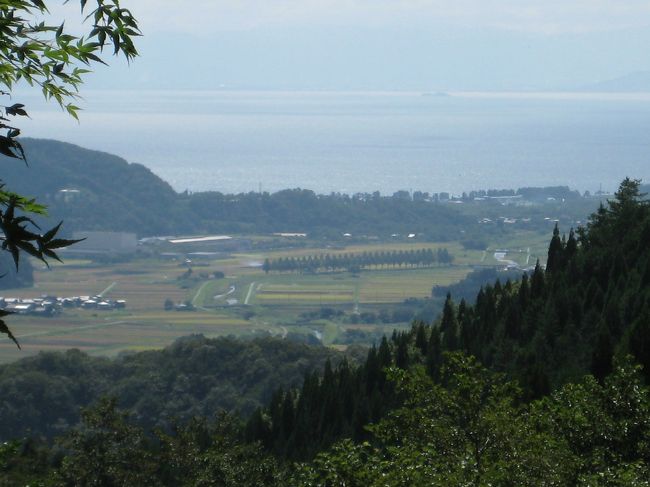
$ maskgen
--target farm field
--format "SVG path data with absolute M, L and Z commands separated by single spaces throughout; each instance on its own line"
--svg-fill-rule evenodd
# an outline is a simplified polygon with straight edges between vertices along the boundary
M 19 350 L 7 339 L 0 336 L 0 362 L 9 361 L 45 350 L 78 348 L 91 354 L 112 356 L 124 352 L 163 347 L 179 337 L 195 333 L 211 336 L 230 334 L 243 336 L 262 332 L 285 336 L 289 333 L 314 334 L 326 344 L 335 344 L 346 330 L 388 332 L 396 326 L 409 326 L 409 322 L 367 322 L 358 324 L 314 318 L 305 321 L 304 315 L 326 308 L 349 316 L 383 312 L 402 303 L 409 298 L 427 298 L 433 285 L 446 286 L 462 280 L 476 265 L 503 265 L 494 256 L 495 250 L 511 245 L 517 250 L 503 257 L 524 265 L 527 259 L 534 265 L 533 252 L 541 253 L 538 241 L 524 238 L 517 241 L 498 243 L 485 251 L 465 250 L 457 243 L 390 243 L 383 245 L 354 245 L 344 249 L 312 248 L 255 253 L 232 254 L 223 259 L 193 263 L 191 273 L 183 263 L 153 258 L 144 258 L 122 263 L 103 265 L 86 260 L 70 260 L 47 269 L 34 263 L 34 287 L 0 291 L 1 296 L 27 299 L 48 295 L 64 297 L 101 295 L 107 298 L 127 300 L 127 307 L 122 310 L 65 309 L 56 317 L 11 316 L 8 321 L 23 350 Z M 263 260 L 310 255 L 420 249 L 447 248 L 455 258 L 453 265 L 436 265 L 425 268 L 380 268 L 364 270 L 357 274 L 344 271 L 318 274 L 274 273 L 265 274 L 259 265 Z M 164 302 L 191 303 L 195 311 L 165 311 Z M 214 278 L 214 272 L 223 273 L 224 278 Z
M 537 260 L 544 264 L 546 260 L 551 233 L 547 234 L 542 234 L 535 232 L 520 232 L 515 235 L 492 244 L 488 249 L 488 254 L 492 257 L 485 262 L 491 265 L 498 263 L 494 258 L 494 253 L 498 250 L 508 250 L 506 258 L 516 262 L 523 267 L 534 266 Z

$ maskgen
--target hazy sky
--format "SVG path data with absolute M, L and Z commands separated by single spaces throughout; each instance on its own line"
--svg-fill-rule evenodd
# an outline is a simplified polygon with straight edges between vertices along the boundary
M 267 27 L 340 26 L 368 27 L 423 26 L 446 24 L 451 26 L 500 29 L 547 34 L 605 31 L 647 26 L 650 15 L 650 5 L 647 1 L 557 0 L 394 0 L 332 0 L 328 1 L 300 0 L 283 1 L 275 0 L 192 0 L 191 8 L 169 13 L 178 2 L 170 0 L 140 0 L 132 3 L 132 9 L 141 19 L 146 30 L 150 32 L 180 32 L 210 35 L 220 31 L 244 31 Z
M 650 69 L 650 2 L 637 0 L 392 0 L 193 0 L 187 3 L 176 0 L 122 0 L 139 19 L 145 36 L 139 43 L 142 57 L 129 69 L 115 65 L 92 80 L 89 88 L 120 88 L 215 89 L 220 87 L 294 89 L 354 89 L 481 90 L 550 89 L 578 86 Z M 77 17 L 78 4 L 55 8 L 54 14 Z

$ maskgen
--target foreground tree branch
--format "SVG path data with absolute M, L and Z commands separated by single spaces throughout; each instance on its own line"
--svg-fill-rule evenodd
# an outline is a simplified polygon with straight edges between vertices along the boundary
M 88 0 L 80 0 L 80 13 L 89 27 L 88 34 L 77 36 L 69 34 L 64 24 L 55 25 L 39 19 L 48 17 L 49 11 L 44 0 L 2 0 L 0 4 L 0 96 L 11 101 L 12 92 L 19 82 L 41 90 L 46 100 L 52 100 L 78 121 L 79 106 L 75 105 L 84 76 L 93 64 L 106 64 L 103 56 L 105 48 L 115 55 L 123 55 L 129 63 L 138 54 L 132 39 L 141 35 L 137 22 L 128 9 L 122 7 L 119 0 L 94 0 L 90 9 Z M 42 233 L 29 215 L 46 214 L 46 208 L 34 200 L 15 193 L 5 187 L 0 176 L 0 248 L 10 253 L 17 268 L 21 253 L 26 253 L 47 264 L 50 259 L 60 260 L 55 250 L 74 244 L 78 241 L 57 238 L 62 223 Z M 21 160 L 27 165 L 28 159 L 18 138 L 21 132 L 14 122 L 15 118 L 28 116 L 25 106 L 19 102 L 0 106 L 0 154 L 8 158 Z M 0 315 L 0 333 L 5 334 L 19 346 L 18 342 L 2 318 L 9 313 L 3 311 Z

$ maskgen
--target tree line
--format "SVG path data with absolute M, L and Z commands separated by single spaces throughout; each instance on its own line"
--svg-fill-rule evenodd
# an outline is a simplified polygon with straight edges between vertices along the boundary
M 313 347 L 269 337 L 243 341 L 228 337 L 210 339 L 196 335 L 179 339 L 165 349 L 131 354 L 113 360 L 90 356 L 78 350 L 42 353 L 0 367 L 0 442 L 29 435 L 51 438 L 78 424 L 80 409 L 92 405 L 102 396 L 118 397 L 118 406 L 128 411 L 140 426 L 148 429 L 167 427 L 172 417 L 184 422 L 195 415 L 210 417 L 217 410 L 238 411 L 244 416 L 250 415 L 257 407 L 267 404 L 278 387 L 289 389 L 299 387 L 306 371 L 321 369 L 327 357 L 337 364 L 342 355 L 324 347 Z
M 385 370 L 385 381 L 399 401 L 382 419 L 365 425 L 366 441 L 356 441 L 350 436 L 339 439 L 328 448 L 321 448 L 313 459 L 301 461 L 286 460 L 268 451 L 258 442 L 246 441 L 246 430 L 236 416 L 221 413 L 212 419 L 198 417 L 163 429 L 147 430 L 133 422 L 133 417 L 118 408 L 115 400 L 105 399 L 83 411 L 81 425 L 63 432 L 52 445 L 37 438 L 20 439 L 0 444 L 0 484 L 5 485 L 68 486 L 127 485 L 150 486 L 181 486 L 216 485 L 228 487 L 267 486 L 325 487 L 345 485 L 387 487 L 410 485 L 507 485 L 644 486 L 650 476 L 650 453 L 647 447 L 650 436 L 650 392 L 638 368 L 625 359 L 616 362 L 611 374 L 602 382 L 589 375 L 578 382 L 561 387 L 552 394 L 531 402 L 524 401 L 517 383 L 479 364 L 475 359 L 457 352 L 443 354 L 437 377 L 433 379 L 422 364 L 403 369 L 394 366 L 395 355 L 390 356 L 392 365 Z M 291 421 L 293 411 L 300 410 L 301 399 L 284 394 L 277 421 Z M 322 377 L 322 382 L 345 379 L 345 366 L 341 366 L 336 379 Z M 284 433 L 297 429 L 289 425 Z
M 438 263 L 442 265 L 449 265 L 453 262 L 454 258 L 446 248 L 440 248 L 435 251 L 429 248 L 427 249 L 420 249 L 366 252 L 361 253 L 329 254 L 323 254 L 298 257 L 290 257 L 274 259 L 265 259 L 262 267 L 265 273 L 274 272 L 291 272 L 308 273 L 338 271 L 342 270 L 355 271 L 371 268 L 385 269 L 390 268 L 411 268 L 428 267 Z
M 140 164 L 131 164 L 116 156 L 50 140 L 23 139 L 22 143 L 29 156 L 30 170 L 18 164 L 6 166 L 2 180 L 17 192 L 36 197 L 47 206 L 50 221 L 65 220 L 65 232 L 94 230 L 134 232 L 141 236 L 206 233 L 261 234 L 287 231 L 306 233 L 311 237 L 343 241 L 343 233 L 351 233 L 353 238 L 374 235 L 386 238 L 393 234 L 407 235 L 416 232 L 428 241 L 485 240 L 491 235 L 500 235 L 511 230 L 509 226 L 478 224 L 484 216 L 495 221 L 505 211 L 499 202 L 482 201 L 475 204 L 454 205 L 438 203 L 414 196 L 405 198 L 398 195 L 363 194 L 349 195 L 339 194 L 321 195 L 309 190 L 289 189 L 274 193 L 258 192 L 227 194 L 216 192 L 177 193 L 171 186 Z M 506 214 L 517 219 L 533 218 L 525 227 L 546 231 L 547 222 L 542 219 L 550 213 L 561 220 L 584 220 L 595 204 L 591 199 L 575 199 L 568 205 L 552 205 L 544 199 L 544 205 L 529 207 L 511 207 Z M 35 221 L 40 225 L 48 223 L 46 218 L 35 214 Z
M 523 401 L 541 399 L 569 382 L 578 382 L 588 373 L 602 384 L 613 370 L 617 359 L 629 355 L 642 367 L 644 380 L 650 380 L 650 246 L 650 206 L 639 191 L 638 181 L 625 180 L 607 208 L 603 206 L 594 214 L 585 228 L 561 238 L 557 226 L 549 245 L 547 267 L 543 269 L 538 263 L 531 275 L 524 274 L 519 281 L 494 282 L 481 288 L 472 305 L 463 298 L 457 305 L 448 294 L 440 317 L 431 325 L 416 323 L 410 332 L 395 332 L 390 340 L 383 339 L 378 348 L 371 348 L 364 364 L 355 369 L 342 362 L 336 369 L 325 367 L 322 378 L 307 377 L 301 390 L 278 393 L 268 407 L 255 413 L 248 422 L 248 433 L 278 455 L 295 459 L 305 459 L 341 438 L 368 439 L 364 424 L 377 422 L 400 402 L 400 398 L 386 381 L 385 370 L 389 364 L 405 370 L 420 365 L 435 382 L 440 381 L 444 353 L 462 352 L 473 356 L 490 369 L 504 373 L 519 385 Z
M 0 449 L 0 469 L 5 478 L 36 485 L 274 485 L 319 486 L 342 485 L 576 485 L 580 486 L 645 485 L 650 477 L 650 329 L 650 206 L 635 181 L 625 180 L 613 200 L 594 214 L 585 228 L 562 237 L 556 228 L 550 242 L 546 269 L 539 265 L 520 280 L 483 286 L 472 304 L 462 300 L 457 305 L 448 294 L 441 316 L 433 323 L 414 323 L 411 328 L 383 338 L 358 365 L 345 359 L 305 370 L 301 387 L 286 386 L 272 393 L 266 406 L 255 410 L 244 424 L 232 417 L 187 419 L 152 431 L 136 425 L 109 400 L 85 411 L 82 424 L 61 434 L 53 447 L 31 440 L 4 443 Z M 182 401 L 188 390 L 201 389 L 201 380 L 182 380 L 169 389 L 171 400 Z M 199 362 L 206 362 L 200 346 L 190 354 Z M 173 365 L 184 371 L 182 361 Z M 148 414 L 147 406 L 137 414 Z M 163 374 L 179 375 L 170 369 Z

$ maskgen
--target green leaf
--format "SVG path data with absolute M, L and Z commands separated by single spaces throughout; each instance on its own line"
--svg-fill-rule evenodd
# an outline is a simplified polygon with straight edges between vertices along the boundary
M 77 112 L 82 109 L 74 105 L 70 104 L 67 104 L 65 108 L 69 115 L 73 117 L 75 120 L 79 121 L 78 113 Z

